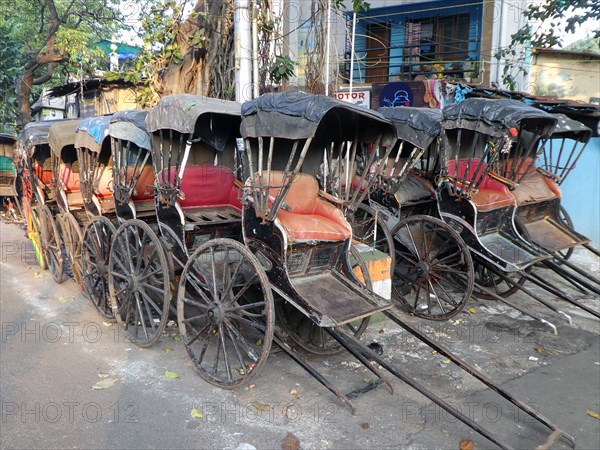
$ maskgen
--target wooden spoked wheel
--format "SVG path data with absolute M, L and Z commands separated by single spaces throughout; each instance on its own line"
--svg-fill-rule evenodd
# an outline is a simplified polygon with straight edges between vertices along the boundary
M 47 265 L 55 282 L 59 284 L 63 282 L 64 269 L 63 246 L 59 229 L 50 209 L 45 205 L 41 205 L 41 236 L 40 243 L 44 250 Z
M 83 234 L 82 259 L 83 286 L 85 294 L 89 297 L 100 314 L 105 318 L 109 320 L 114 320 L 114 316 L 110 299 L 108 276 L 108 268 L 110 251 L 112 238 L 116 231 L 115 227 L 108 218 L 101 216 L 97 216 L 88 223 Z
M 83 239 L 83 233 L 77 220 L 73 214 L 69 212 L 64 212 L 60 218 L 60 223 L 62 232 L 62 236 L 66 253 L 69 263 L 72 277 L 75 282 L 85 293 L 83 285 L 82 247 Z
M 296 345 L 309 353 L 323 356 L 336 354 L 343 351 L 342 347 L 321 327 L 291 304 L 282 298 L 276 298 L 275 306 L 277 322 Z M 362 283 L 371 291 L 371 280 L 367 269 L 357 249 L 351 248 L 349 261 L 352 271 L 357 275 L 355 281 Z M 369 324 L 369 317 L 346 324 L 343 328 L 359 340 Z
M 244 385 L 254 378 L 264 364 L 269 354 L 273 338 L 274 310 L 272 293 L 265 271 L 254 255 L 244 246 L 237 241 L 222 238 L 210 240 L 201 245 L 190 257 L 183 271 L 178 288 L 177 313 L 180 333 L 188 353 L 198 374 L 209 383 L 229 389 Z
M 138 219 L 132 219 L 124 222 L 115 232 L 110 251 L 108 266 L 108 281 L 113 313 L 117 321 L 123 328 L 132 342 L 141 347 L 149 347 L 159 340 L 165 328 L 169 313 L 169 304 L 171 297 L 169 271 L 163 246 L 158 237 L 146 223 Z
M 410 217 L 398 223 L 391 232 L 394 237 L 396 264 L 392 279 L 392 299 L 413 315 L 432 320 L 445 320 L 459 313 L 467 303 L 472 293 L 474 282 L 474 268 L 469 249 L 457 233 L 447 224 L 436 218 L 421 215 Z

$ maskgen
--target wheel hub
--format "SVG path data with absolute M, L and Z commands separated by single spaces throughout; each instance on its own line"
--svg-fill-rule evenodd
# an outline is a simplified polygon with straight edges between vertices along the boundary
M 129 293 L 132 293 L 137 291 L 138 289 L 138 281 L 135 277 L 131 276 L 127 278 L 127 289 Z
M 428 276 L 429 272 L 429 265 L 427 262 L 423 261 L 419 261 L 416 266 L 416 272 L 418 276 L 422 278 L 426 278 Z
M 100 277 L 104 277 L 107 275 L 108 271 L 107 265 L 102 263 L 98 263 L 96 267 L 97 268 L 97 272 Z
M 220 306 L 215 304 L 213 304 L 209 309 L 207 313 L 208 319 L 212 324 L 218 325 L 223 321 L 224 315 L 222 310 Z

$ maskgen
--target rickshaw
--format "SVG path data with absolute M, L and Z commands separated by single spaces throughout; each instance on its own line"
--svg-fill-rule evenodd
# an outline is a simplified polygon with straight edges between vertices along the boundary
M 21 211 L 19 201 L 16 183 L 17 183 L 17 172 L 15 163 L 15 159 L 18 142 L 16 136 L 6 133 L 0 133 L 0 197 L 2 205 L 6 212 L 7 218 L 15 220 L 21 215 Z
M 395 142 L 393 125 L 377 113 L 323 96 L 299 93 L 266 94 L 243 105 L 241 131 L 244 142 L 237 145 L 246 178 L 243 191 L 241 223 L 245 247 L 259 262 L 257 273 L 245 270 L 245 264 L 233 259 L 211 239 L 203 243 L 190 256 L 180 277 L 178 291 L 178 315 L 183 341 L 201 377 L 211 384 L 230 389 L 244 385 L 255 376 L 267 357 L 272 338 L 292 359 L 354 411 L 352 400 L 382 385 L 392 389 L 382 370 L 386 370 L 484 436 L 503 448 L 511 447 L 486 429 L 432 393 L 344 329 L 344 325 L 379 312 L 458 365 L 524 412 L 553 431 L 548 442 L 563 436 L 574 446 L 573 438 L 560 430 L 546 418 L 513 397 L 473 367 L 393 313 L 391 303 L 373 293 L 359 281 L 352 269 L 349 257 L 352 241 L 352 228 L 344 213 L 345 206 L 339 199 L 320 190 L 317 179 L 324 151 L 343 141 L 356 149 L 364 145 L 376 154 L 385 155 Z M 260 296 L 269 291 L 269 284 L 276 294 L 309 318 L 375 376 L 374 380 L 346 395 L 296 351 L 279 331 L 273 331 L 273 313 L 272 298 Z M 257 280 L 266 274 L 268 284 L 253 297 L 244 299 L 244 294 L 252 288 L 233 288 L 239 278 Z
M 89 219 L 83 230 L 81 257 L 84 293 L 90 298 L 101 315 L 110 320 L 114 319 L 110 302 L 110 295 L 107 280 L 107 269 L 112 237 L 116 229 L 113 222 L 116 218 L 113 197 L 113 185 L 111 141 L 108 135 L 109 126 L 112 116 L 108 115 L 84 119 L 78 125 L 75 136 L 75 146 L 79 168 L 79 182 L 83 205 Z
M 98 284 L 108 285 L 109 297 L 102 307 L 105 315 L 114 317 L 120 325 L 125 327 L 133 342 L 143 346 L 137 334 L 137 325 L 156 327 L 154 317 L 162 315 L 147 313 L 151 316 L 143 323 L 136 314 L 145 314 L 146 310 L 136 311 L 132 318 L 126 311 L 130 298 L 137 304 L 158 308 L 157 304 L 162 307 L 169 298 L 169 280 L 164 249 L 150 226 L 155 227 L 156 219 L 154 193 L 154 175 L 152 167 L 150 135 L 146 132 L 145 119 L 148 111 L 138 110 L 116 112 L 110 119 L 108 130 L 110 138 L 112 165 L 112 188 L 114 211 L 118 228 L 102 219 L 94 229 L 89 228 L 89 237 L 101 239 L 103 243 L 101 252 L 91 252 L 90 271 Z M 140 233 L 136 235 L 127 234 L 128 230 L 136 231 L 139 227 Z M 108 205 L 104 203 L 101 208 L 107 213 Z M 141 300 L 142 293 L 151 300 Z M 134 280 L 134 273 L 142 275 Z M 118 309 L 125 302 L 126 308 Z
M 51 150 L 48 143 L 50 126 L 55 122 L 31 122 L 23 127 L 22 141 L 24 160 L 24 168 L 22 181 L 23 193 L 23 208 L 28 230 L 28 237 L 32 242 L 38 263 L 43 270 L 50 268 L 53 279 L 57 282 L 62 282 L 63 276 L 63 265 L 62 242 L 54 216 L 57 209 L 56 202 L 56 186 L 53 181 Z
M 591 136 L 591 130 L 583 125 L 562 115 L 557 115 L 558 124 L 548 139 L 539 139 L 537 135 L 525 134 L 511 147 L 510 151 L 498 158 L 493 168 L 494 172 L 515 183 L 515 186 L 511 193 L 515 196 L 517 203 L 516 215 L 525 229 L 524 237 L 553 256 L 551 260 L 544 261 L 543 265 L 551 269 L 570 284 L 580 289 L 584 289 L 596 295 L 600 294 L 600 280 L 589 272 L 567 260 L 575 247 L 582 246 L 598 257 L 600 253 L 589 244 L 589 239 L 575 231 L 567 213 L 561 206 L 562 194 L 559 185 L 574 167 Z M 590 314 L 600 317 L 597 311 L 589 309 Z
M 83 199 L 80 187 L 80 173 L 75 146 L 75 137 L 77 128 L 80 123 L 80 119 L 69 119 L 54 122 L 49 128 L 48 141 L 51 152 L 52 188 L 56 194 L 56 208 L 52 211 L 57 227 L 57 238 L 61 240 L 64 248 L 72 279 L 83 291 L 83 277 L 81 253 L 83 234 L 82 230 L 89 218 L 83 207 Z M 62 279 L 64 268 L 61 263 L 55 270 L 57 274 L 54 280 Z M 63 263 L 62 250 L 59 246 L 59 254 L 56 258 Z
M 390 234 L 393 242 L 394 266 L 392 285 L 393 298 L 405 309 L 416 316 L 434 320 L 445 320 L 459 313 L 468 301 L 473 290 L 474 272 L 470 251 L 457 232 L 438 217 L 435 190 L 436 174 L 439 169 L 439 142 L 442 115 L 440 110 L 409 107 L 384 107 L 377 111 L 394 124 L 398 141 L 388 159 L 378 162 L 383 168 L 369 197 L 369 204 L 384 220 L 385 225 L 380 232 Z
M 492 170 L 500 161 L 504 160 L 516 143 L 521 142 L 526 135 L 547 138 L 556 124 L 556 118 L 545 112 L 516 101 L 471 98 L 459 103 L 448 106 L 443 110 L 441 182 L 437 192 L 439 213 L 443 220 L 457 231 L 469 247 L 474 258 L 478 295 L 507 302 L 505 297 L 518 290 L 546 306 L 571 322 L 570 316 L 542 296 L 524 287 L 525 281 L 530 281 L 550 293 L 572 304 L 585 307 L 567 295 L 558 291 L 551 283 L 530 274 L 534 265 L 551 258 L 550 253 L 523 238 L 526 229 L 515 216 L 517 201 L 511 190 L 516 188 L 517 184 Z M 546 324 L 556 333 L 556 326 L 544 319 L 540 319 L 513 302 L 512 306 Z

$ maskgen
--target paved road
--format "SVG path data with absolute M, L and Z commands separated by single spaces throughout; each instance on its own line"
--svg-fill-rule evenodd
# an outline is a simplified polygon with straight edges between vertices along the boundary
M 2 329 L 0 348 L 0 448 L 232 448 L 280 448 L 287 432 L 297 436 L 302 448 L 456 448 L 463 439 L 471 439 L 477 449 L 495 447 L 399 381 L 393 381 L 394 396 L 382 387 L 356 400 L 358 411 L 354 416 L 285 355 L 275 350 L 252 388 L 225 392 L 206 383 L 196 375 L 173 327 L 152 349 L 141 349 L 125 341 L 115 325 L 104 322 L 71 281 L 56 286 L 49 274 L 36 268 L 30 244 L 16 225 L 0 224 L 1 240 L 0 285 L 0 318 Z M 532 321 L 494 303 L 473 302 L 474 311 L 444 324 L 423 323 L 406 318 L 449 346 L 504 387 L 538 409 L 576 437 L 580 449 L 600 449 L 600 420 L 586 414 L 586 410 L 600 412 L 600 350 L 598 322 L 570 308 L 564 308 L 575 316 L 573 327 L 553 318 L 559 326 L 558 336 Z M 373 323 L 365 340 L 382 343 L 385 357 L 482 424 L 489 427 L 517 448 L 534 448 L 545 432 L 426 346 L 386 322 Z M 369 375 L 345 354 L 327 358 L 310 358 L 310 362 L 346 389 L 364 384 Z M 96 390 L 91 388 L 105 376 L 116 381 L 112 387 Z M 179 379 L 166 378 L 166 370 L 179 374 Z M 203 417 L 191 418 L 192 407 L 201 412 Z M 598 299 L 586 299 L 589 305 L 598 305 Z M 534 311 L 539 307 L 519 298 Z

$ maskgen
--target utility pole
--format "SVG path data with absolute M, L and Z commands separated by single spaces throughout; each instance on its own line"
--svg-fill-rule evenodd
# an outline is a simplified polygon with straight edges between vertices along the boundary
M 250 0 L 234 0 L 234 26 L 235 48 L 235 73 L 236 101 L 240 102 L 244 102 L 252 99 L 253 90 L 252 85 L 252 45 L 251 26 L 252 14 Z

